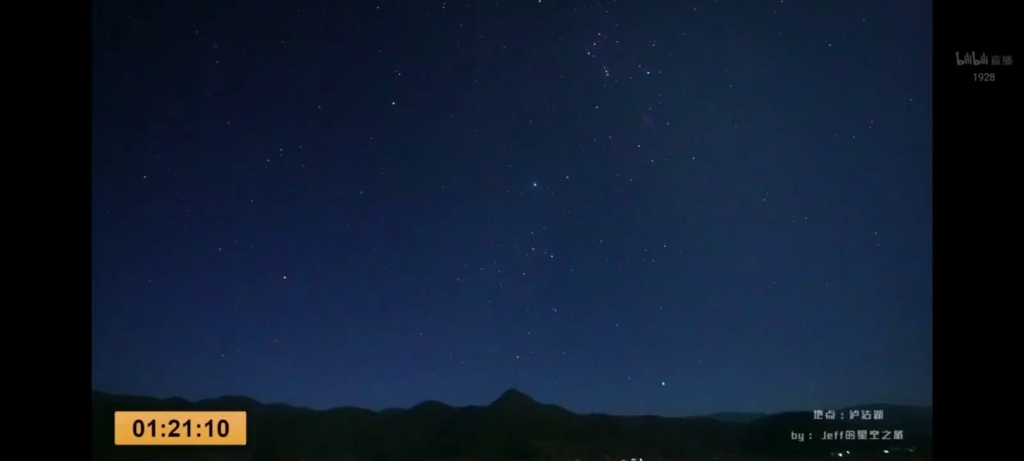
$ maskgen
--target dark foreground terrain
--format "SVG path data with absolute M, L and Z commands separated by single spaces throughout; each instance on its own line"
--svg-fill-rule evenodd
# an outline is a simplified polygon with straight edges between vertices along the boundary
M 932 425 L 930 408 L 875 404 L 852 408 L 885 411 L 883 420 L 814 420 L 811 411 L 768 415 L 727 414 L 688 418 L 669 418 L 650 416 L 625 417 L 599 414 L 577 415 L 557 406 L 538 403 L 526 395 L 511 389 L 487 407 L 451 407 L 436 401 L 427 401 L 408 409 L 377 412 L 350 407 L 319 411 L 276 404 L 265 404 L 243 397 L 225 397 L 197 402 L 92 393 L 93 437 L 92 460 L 100 460 L 321 461 L 522 460 L 715 460 L 720 461 L 773 459 L 777 460 L 898 459 L 911 460 L 930 459 Z M 158 410 L 248 411 L 248 447 L 113 447 L 113 412 L 117 410 L 153 411 Z M 904 440 L 820 441 L 822 432 L 862 429 L 882 431 L 903 430 Z M 793 433 L 814 434 L 814 440 L 793 441 Z

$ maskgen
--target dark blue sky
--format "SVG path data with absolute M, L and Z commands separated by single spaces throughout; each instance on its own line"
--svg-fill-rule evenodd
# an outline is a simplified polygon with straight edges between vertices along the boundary
M 231 2 L 93 3 L 93 387 L 112 392 L 197 398 L 236 394 L 318 408 L 351 405 L 380 409 L 435 399 L 454 404 L 486 404 L 510 386 L 573 411 L 681 415 L 715 412 L 828 408 L 867 402 L 930 404 L 932 393 L 931 7 L 928 2 L 713 1 L 585 2 L 552 1 L 430 1 L 416 2 Z

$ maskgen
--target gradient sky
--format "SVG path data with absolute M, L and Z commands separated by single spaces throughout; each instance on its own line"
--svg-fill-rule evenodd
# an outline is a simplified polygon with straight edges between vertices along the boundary
M 875 402 L 930 404 L 932 395 L 931 6 L 929 2 L 858 1 L 429 1 L 415 2 L 93 2 L 92 383 L 100 391 L 197 399 L 233 393 L 316 408 L 350 405 L 379 409 L 434 399 L 457 405 L 488 403 L 510 386 L 574 411 L 669 415 L 824 408 Z

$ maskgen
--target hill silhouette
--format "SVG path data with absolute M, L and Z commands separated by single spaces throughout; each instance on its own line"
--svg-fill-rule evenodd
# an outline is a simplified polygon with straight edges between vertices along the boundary
M 497 399 L 491 403 L 490 407 L 495 408 L 519 408 L 526 409 L 530 407 L 538 405 L 538 402 L 526 394 L 515 389 L 508 389 Z
M 721 412 L 708 415 L 706 416 L 720 421 L 731 422 L 737 422 L 746 423 L 768 415 L 765 413 L 730 412 Z
M 512 388 L 487 406 L 454 407 L 437 401 L 426 401 L 407 409 L 390 409 L 378 412 L 350 406 L 318 411 L 281 404 L 263 404 L 247 397 L 229 396 L 192 402 L 180 398 L 162 399 L 92 392 L 93 460 L 195 459 L 280 461 L 303 460 L 395 461 L 404 460 L 612 460 L 642 458 L 646 460 L 737 459 L 772 456 L 827 456 L 838 449 L 865 454 L 914 449 L 917 455 L 928 455 L 931 444 L 931 409 L 884 404 L 864 405 L 836 411 L 845 415 L 852 409 L 885 411 L 883 420 L 815 420 L 810 411 L 757 416 L 752 414 L 720 414 L 703 417 L 677 418 L 646 416 L 579 415 L 555 405 L 544 404 Z M 248 447 L 113 447 L 113 412 L 120 410 L 151 411 L 248 411 Z M 903 429 L 904 440 L 858 440 L 843 442 L 818 440 L 824 431 Z M 792 441 L 792 432 L 812 433 L 815 440 Z M 749 422 L 721 420 L 754 417 Z

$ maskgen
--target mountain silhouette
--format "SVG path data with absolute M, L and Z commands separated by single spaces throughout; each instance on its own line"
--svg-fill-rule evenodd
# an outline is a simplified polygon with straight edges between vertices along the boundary
M 489 407 L 494 408 L 521 409 L 525 410 L 541 405 L 531 397 L 526 394 L 515 389 L 508 389 L 497 399 L 490 404 Z
M 617 416 L 601 414 L 578 415 L 558 406 L 541 403 L 521 391 L 510 389 L 487 406 L 454 407 L 438 401 L 425 401 L 407 409 L 391 409 L 379 412 L 353 407 L 341 407 L 320 411 L 280 404 L 264 404 L 246 397 L 230 396 L 191 402 L 179 398 L 163 399 L 92 392 L 93 460 L 139 461 L 155 459 L 203 459 L 233 461 L 346 460 L 350 461 L 453 460 L 475 461 L 648 459 L 661 460 L 770 456 L 827 456 L 838 448 L 859 453 L 875 453 L 887 448 L 893 453 L 931 454 L 931 408 L 882 404 L 861 405 L 842 410 L 883 410 L 883 420 L 817 421 L 810 411 L 766 415 L 747 422 L 725 421 L 713 417 L 672 418 L 653 416 Z M 118 411 L 247 411 L 249 445 L 242 447 L 113 447 L 113 412 Z M 838 443 L 814 440 L 801 443 L 792 441 L 792 432 L 815 434 L 835 430 L 885 431 L 895 428 L 903 430 L 903 440 L 860 440 Z M 719 413 L 727 419 L 751 414 Z
M 429 400 L 420 403 L 410 408 L 408 411 L 437 412 L 443 412 L 453 410 L 453 408 L 439 401 L 433 400 Z
M 768 415 L 764 413 L 728 412 L 720 412 L 707 415 L 707 417 L 717 420 L 727 422 L 737 422 L 746 423 Z

